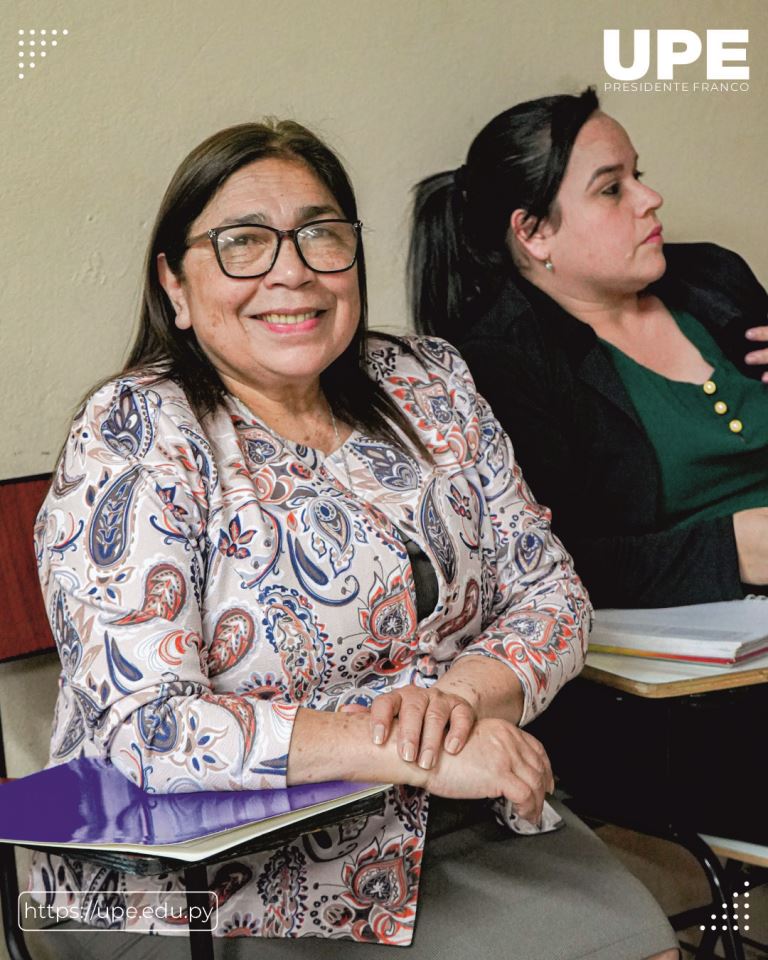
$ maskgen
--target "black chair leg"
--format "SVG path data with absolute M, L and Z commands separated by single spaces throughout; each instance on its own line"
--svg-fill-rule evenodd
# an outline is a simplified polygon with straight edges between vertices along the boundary
M 673 831 L 673 839 L 691 852 L 703 869 L 709 882 L 713 902 L 711 912 L 717 915 L 717 924 L 708 922 L 699 947 L 696 953 L 696 960 L 703 960 L 714 956 L 713 950 L 717 939 L 721 940 L 726 960 L 745 960 L 743 945 L 739 931 L 734 927 L 739 925 L 733 920 L 733 905 L 728 872 L 723 870 L 718 859 L 711 849 L 698 835 Z M 709 928 L 714 924 L 718 928 L 715 932 Z M 728 905 L 723 911 L 722 903 Z
M 2 916 L 5 938 L 10 960 L 32 960 L 25 943 L 24 936 L 18 925 L 18 883 L 14 847 L 3 843 L 0 847 L 0 912 Z M 0 779 L 5 778 L 7 774 L 5 759 L 2 721 L 0 717 Z
M 3 843 L 0 847 L 0 903 L 6 943 L 10 960 L 33 960 L 27 949 L 23 933 L 18 926 L 18 898 L 19 894 L 14 847 Z
M 184 874 L 189 922 L 190 951 L 192 960 L 214 960 L 214 949 L 210 918 L 210 901 L 206 867 L 201 864 L 195 864 L 185 869 Z
M 707 928 L 701 939 L 699 945 L 694 954 L 694 960 L 713 960 L 716 958 L 715 949 L 719 938 L 719 934 Z

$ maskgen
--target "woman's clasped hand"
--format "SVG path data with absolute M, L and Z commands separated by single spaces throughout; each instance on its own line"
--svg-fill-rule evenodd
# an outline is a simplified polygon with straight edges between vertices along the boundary
M 768 346 L 750 350 L 745 357 L 745 362 L 750 365 L 763 365 L 768 366 Z M 758 326 L 749 328 L 745 332 L 745 337 L 749 340 L 768 344 L 768 326 Z M 768 369 L 761 374 L 761 379 L 764 383 L 768 383 Z
M 540 819 L 546 793 L 554 791 L 554 780 L 549 760 L 542 743 L 509 720 L 496 717 L 478 718 L 477 707 L 460 695 L 434 687 L 426 689 L 410 685 L 379 695 L 368 710 L 358 707 L 345 708 L 350 712 L 364 712 L 369 715 L 371 738 L 375 745 L 384 746 L 391 735 L 401 759 L 419 768 L 413 771 L 408 782 L 425 787 L 436 795 L 455 799 L 506 798 L 520 817 L 533 823 Z
M 733 522 L 735 539 L 738 553 L 740 576 L 743 583 L 750 585 L 768 585 L 768 507 L 754 507 L 734 513 Z
M 399 756 L 406 762 L 416 761 L 421 768 L 428 770 L 433 766 L 441 749 L 453 754 L 458 753 L 466 742 L 477 718 L 476 707 L 465 698 L 454 693 L 447 693 L 436 687 L 424 688 L 411 685 L 395 689 L 377 696 L 369 709 L 372 740 L 375 745 L 383 745 L 391 734 L 394 719 L 398 717 L 397 744 Z M 362 707 L 351 706 L 343 708 L 348 712 L 366 710 Z
M 553 776 L 548 757 L 539 741 L 509 721 L 497 718 L 486 718 L 478 721 L 472 730 L 466 744 L 458 753 L 451 754 L 445 750 L 440 753 L 434 766 L 429 771 L 423 786 L 438 796 L 459 799 L 502 797 L 510 801 L 515 812 L 525 820 L 536 823 L 540 820 L 546 793 L 552 792 L 554 788 Z

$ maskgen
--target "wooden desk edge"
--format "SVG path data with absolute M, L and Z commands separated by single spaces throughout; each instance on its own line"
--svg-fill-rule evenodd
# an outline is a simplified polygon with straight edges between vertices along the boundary
M 709 838 L 703 835 L 702 837 L 716 855 L 725 859 L 733 859 L 745 863 L 761 867 L 768 867 L 768 847 L 759 847 L 759 845 L 754 845 L 757 852 L 749 851 L 743 851 L 735 847 L 730 846 L 728 840 L 717 841 L 717 838 Z
M 667 682 L 645 682 L 619 676 L 609 671 L 586 665 L 580 675 L 586 679 L 629 693 L 647 698 L 658 699 L 752 685 L 768 682 L 768 667 L 738 672 L 718 674 Z

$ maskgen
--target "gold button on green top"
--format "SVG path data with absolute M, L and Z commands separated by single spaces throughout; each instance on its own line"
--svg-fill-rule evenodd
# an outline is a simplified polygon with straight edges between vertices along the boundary
M 716 392 L 717 388 L 716 383 L 711 380 L 707 380 L 702 386 L 703 391 L 708 395 L 712 395 Z
M 720 400 L 714 403 L 714 409 L 716 413 L 720 415 L 724 415 L 729 410 L 727 405 L 724 401 Z
M 734 433 L 739 434 L 743 429 L 743 424 L 740 419 L 734 418 L 729 423 L 729 429 Z

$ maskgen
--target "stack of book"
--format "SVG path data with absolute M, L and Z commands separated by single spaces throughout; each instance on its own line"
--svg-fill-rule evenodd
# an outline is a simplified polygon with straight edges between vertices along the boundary
M 753 599 L 654 609 L 605 609 L 596 611 L 595 620 L 588 648 L 594 652 L 726 666 L 736 665 L 768 651 L 768 599 Z

